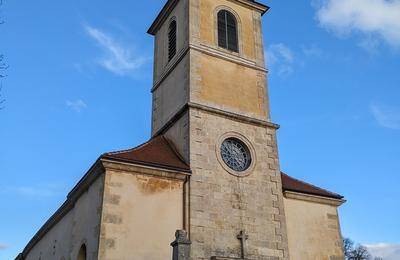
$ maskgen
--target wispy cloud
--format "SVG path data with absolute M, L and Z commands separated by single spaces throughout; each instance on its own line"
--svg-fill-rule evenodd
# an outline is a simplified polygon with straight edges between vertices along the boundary
M 37 184 L 39 185 L 23 186 L 6 186 L 0 187 L 0 194 L 2 193 L 13 194 L 21 196 L 30 197 L 48 197 L 53 196 L 59 193 L 61 188 L 60 185 L 52 184 Z
M 385 260 L 396 260 L 400 259 L 400 244 L 390 244 L 380 243 L 382 244 L 366 245 L 366 246 L 370 252 L 374 257 L 380 257 L 384 259 Z
M 374 47 L 376 43 L 373 39 L 379 39 L 395 47 L 400 47 L 400 0 L 316 0 L 317 4 L 313 4 L 317 7 L 317 19 L 322 26 L 340 35 L 347 35 L 353 32 L 357 32 L 362 34 L 369 40 L 366 42 L 364 41 L 360 44 L 364 47 Z
M 294 56 L 293 52 L 289 47 L 282 43 L 277 43 L 279 44 L 274 44 L 270 45 L 266 51 L 266 58 L 269 69 L 270 67 L 271 73 L 275 73 L 275 72 L 280 76 L 285 76 L 291 74 L 293 71 L 294 60 Z
M 303 53 L 305 57 L 310 58 L 320 58 L 324 56 L 324 53 L 322 49 L 316 44 L 314 44 L 307 46 L 303 46 L 302 49 L 302 53 Z
M 4 250 L 9 248 L 9 245 L 2 243 L 0 243 L 0 250 Z
M 149 59 L 142 57 L 138 55 L 134 55 L 131 48 L 126 47 L 115 39 L 109 34 L 98 28 L 87 25 L 84 26 L 86 32 L 90 37 L 96 41 L 103 51 L 103 55 L 98 61 L 99 65 L 100 65 L 107 70 L 117 75 L 122 76 L 131 75 L 144 65 Z
M 66 106 L 79 113 L 80 112 L 84 109 L 87 108 L 87 105 L 83 100 L 79 99 L 77 100 L 72 101 L 68 100 L 66 102 Z
M 379 125 L 386 128 L 400 130 L 400 109 L 391 107 L 374 104 L 371 104 L 370 109 L 372 114 Z

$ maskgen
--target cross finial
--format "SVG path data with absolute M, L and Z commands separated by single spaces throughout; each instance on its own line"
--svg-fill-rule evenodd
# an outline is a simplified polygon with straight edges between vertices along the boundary
M 248 236 L 244 230 L 242 230 L 237 236 L 238 240 L 239 239 L 241 243 L 241 258 L 244 259 L 245 257 L 245 249 L 246 241 L 248 238 Z

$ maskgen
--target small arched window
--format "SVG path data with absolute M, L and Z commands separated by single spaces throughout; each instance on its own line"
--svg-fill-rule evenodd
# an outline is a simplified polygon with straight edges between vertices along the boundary
M 225 10 L 222 10 L 218 12 L 218 46 L 227 49 L 231 51 L 238 52 L 238 41 L 237 22 L 235 16 L 231 13 Z
M 80 249 L 77 257 L 77 260 L 86 260 L 87 258 L 87 249 L 85 244 L 83 244 Z
M 175 20 L 174 20 L 170 23 L 168 31 L 168 61 L 171 61 L 174 56 L 176 55 L 176 51 L 177 47 L 176 48 L 177 42 L 176 38 L 177 30 L 177 24 Z

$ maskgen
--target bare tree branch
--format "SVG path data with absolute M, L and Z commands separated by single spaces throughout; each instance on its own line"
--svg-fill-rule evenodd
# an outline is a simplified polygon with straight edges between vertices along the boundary
M 361 245 L 359 245 L 355 246 L 354 242 L 350 239 L 349 238 L 345 238 L 344 240 L 343 238 L 343 250 L 345 255 L 345 259 L 348 260 L 372 260 L 372 257 L 367 248 Z M 378 260 L 381 258 L 375 258 L 375 260 L 378 259 Z

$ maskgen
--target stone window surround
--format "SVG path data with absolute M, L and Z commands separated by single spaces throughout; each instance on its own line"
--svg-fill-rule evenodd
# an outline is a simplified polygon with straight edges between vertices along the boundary
M 214 10 L 214 41 L 215 47 L 219 50 L 232 55 L 238 56 L 242 56 L 243 49 L 242 32 L 242 23 L 240 19 L 240 17 L 237 12 L 234 11 L 231 7 L 224 5 L 219 5 L 221 6 L 217 6 Z M 219 46 L 218 41 L 218 13 L 223 10 L 225 10 L 229 12 L 235 17 L 237 25 L 237 28 L 238 52 L 232 51 L 229 50 Z
M 215 146 L 215 150 L 218 161 L 224 170 L 228 172 L 230 174 L 237 177 L 244 177 L 248 176 L 253 173 L 255 165 L 256 165 L 256 155 L 255 150 L 252 144 L 246 137 L 241 134 L 237 132 L 231 131 L 232 132 L 227 132 L 220 136 Z M 249 151 L 251 159 L 251 163 L 249 167 L 244 171 L 242 172 L 238 172 L 232 169 L 227 165 L 225 163 L 221 155 L 220 149 L 223 142 L 229 138 L 235 138 L 239 140 L 244 143 L 247 147 Z

